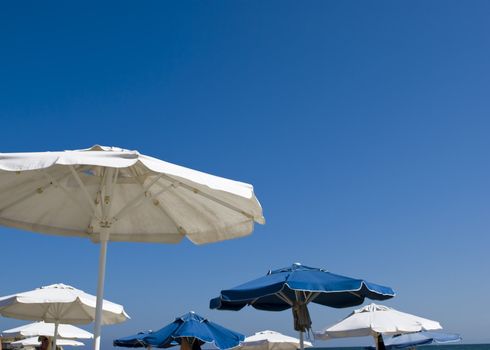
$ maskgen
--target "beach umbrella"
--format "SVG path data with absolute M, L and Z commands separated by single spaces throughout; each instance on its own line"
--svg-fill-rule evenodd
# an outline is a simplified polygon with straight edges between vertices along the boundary
M 348 316 L 334 325 L 319 332 L 315 332 L 315 338 L 325 340 L 335 338 L 369 336 L 373 336 L 377 345 L 381 335 L 390 335 L 423 331 L 438 330 L 442 328 L 439 322 L 398 311 L 389 307 L 372 303 L 354 311 Z
M 412 333 L 396 335 L 392 337 L 385 340 L 385 345 L 387 349 L 399 349 L 421 345 L 431 344 L 434 343 L 439 344 L 443 344 L 457 342 L 461 341 L 462 339 L 460 335 L 456 334 L 438 332 L 424 331 Z
M 296 338 L 284 335 L 280 333 L 274 331 L 268 330 L 258 332 L 251 336 L 245 338 L 245 339 L 240 345 L 237 349 L 244 350 L 296 350 L 300 345 L 300 340 Z M 304 342 L 304 347 L 313 347 L 312 343 L 308 342 Z
M 150 332 L 140 337 L 139 333 L 134 340 L 134 336 L 117 339 L 113 341 L 114 346 L 132 347 L 136 344 L 140 344 L 145 347 L 150 346 L 161 348 L 167 348 L 181 344 L 181 350 L 199 349 L 201 345 L 207 343 L 218 349 L 229 349 L 237 346 L 245 337 L 241 334 L 225 328 L 202 317 L 193 312 L 190 312 L 180 317 L 178 317 L 171 323 L 159 330 L 154 332 Z
M 38 337 L 32 337 L 28 338 L 16 341 L 9 343 L 14 347 L 37 347 L 41 345 L 41 342 L 40 342 Z M 70 339 L 58 339 L 57 344 L 61 346 L 82 346 L 86 345 L 83 342 L 77 341 Z
M 98 350 L 100 346 L 101 306 L 104 288 L 107 242 L 114 241 L 176 243 L 186 237 L 194 243 L 201 244 L 245 236 L 251 233 L 255 222 L 263 223 L 262 210 L 251 185 L 214 176 L 143 155 L 136 151 L 96 145 L 88 149 L 71 151 L 30 153 L 0 153 L 0 224 L 31 231 L 58 235 L 84 237 L 100 243 L 100 251 L 97 296 L 97 309 L 94 330 L 94 348 Z
M 145 344 L 144 337 L 145 337 L 151 333 L 151 331 L 143 331 L 136 334 L 124 337 L 119 338 L 113 341 L 113 345 L 116 346 L 135 348 L 143 347 L 150 348 L 152 346 L 146 343 Z
M 17 338 L 20 337 L 33 337 L 40 336 L 53 337 L 55 333 L 55 323 L 47 323 L 43 321 L 40 321 L 17 327 L 10 329 L 4 330 L 1 334 L 5 337 Z M 75 326 L 67 324 L 59 324 L 58 327 L 57 335 L 62 338 L 67 339 L 93 339 L 93 334 Z
M 361 279 L 357 279 L 334 274 L 322 269 L 309 267 L 296 263 L 289 267 L 267 272 L 266 276 L 257 279 L 227 290 L 222 290 L 220 296 L 211 300 L 210 305 L 211 309 L 228 310 L 239 310 L 248 305 L 260 310 L 275 311 L 280 311 L 292 308 L 295 330 L 300 331 L 300 348 L 304 349 L 303 333 L 311 328 L 311 321 L 307 306 L 310 302 L 337 308 L 349 307 L 362 304 L 365 298 L 380 300 L 392 298 L 395 294 L 391 288 L 371 283 Z
M 87 324 L 94 321 L 97 301 L 95 296 L 86 293 L 71 286 L 60 284 L 55 284 L 43 287 L 28 291 L 6 296 L 0 298 L 0 315 L 7 317 L 25 320 L 39 320 L 54 323 L 53 338 L 53 349 L 55 349 L 57 338 L 59 334 L 58 328 L 60 324 L 64 323 L 73 324 Z M 102 306 L 101 319 L 102 324 L 113 324 L 122 322 L 129 318 L 122 305 L 103 300 Z

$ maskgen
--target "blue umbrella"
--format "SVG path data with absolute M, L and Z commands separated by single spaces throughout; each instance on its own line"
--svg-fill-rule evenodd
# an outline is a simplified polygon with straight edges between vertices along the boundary
M 114 340 L 114 346 L 134 347 L 135 343 L 139 346 L 151 346 L 161 348 L 168 348 L 179 344 L 188 346 L 194 350 L 198 350 L 203 343 L 212 343 L 217 349 L 228 349 L 236 346 L 246 338 L 242 334 L 229 330 L 198 315 L 193 312 L 188 313 L 175 319 L 175 321 L 157 331 L 135 336 L 127 337 Z
M 113 345 L 115 346 L 126 347 L 146 347 L 150 345 L 144 342 L 144 337 L 150 334 L 152 332 L 150 331 L 144 331 L 137 333 L 137 334 L 125 337 L 119 338 L 113 341 Z
M 457 334 L 453 334 L 437 332 L 423 331 L 422 332 L 412 333 L 400 335 L 395 336 L 384 341 L 387 349 L 399 349 L 421 345 L 435 343 L 444 343 L 457 342 L 463 339 Z
M 267 272 L 266 276 L 254 280 L 238 286 L 232 289 L 222 290 L 220 296 L 210 301 L 210 308 L 222 310 L 239 310 L 248 305 L 260 310 L 275 311 L 280 311 L 292 308 L 295 329 L 300 332 L 301 349 L 303 349 L 303 333 L 311 328 L 311 321 L 307 307 L 310 302 L 337 308 L 342 308 L 363 304 L 365 297 L 376 300 L 385 300 L 393 297 L 395 293 L 391 288 L 371 283 L 361 279 L 356 279 L 334 274 L 322 269 L 309 267 L 296 263 L 289 267 Z

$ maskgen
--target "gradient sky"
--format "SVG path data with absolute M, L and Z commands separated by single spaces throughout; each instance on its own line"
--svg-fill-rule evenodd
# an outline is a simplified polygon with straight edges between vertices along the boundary
M 124 304 L 132 319 L 124 324 L 104 327 L 102 345 L 110 350 L 112 338 L 162 326 L 191 309 L 246 335 L 268 328 L 294 336 L 291 311 L 276 313 L 248 309 L 238 312 L 208 310 L 208 300 L 224 290 L 296 261 L 393 287 L 399 294 L 385 304 L 441 322 L 446 331 L 461 333 L 466 343 L 489 342 L 490 316 L 487 293 L 490 289 L 490 183 L 489 151 L 490 147 L 490 2 L 484 1 L 217 1 L 69 2 L 10 1 L 0 4 L 0 84 L 1 152 L 42 151 L 86 148 L 94 144 L 119 146 L 221 176 L 252 183 L 268 221 L 247 238 L 199 247 L 186 241 L 178 245 L 113 243 L 109 245 L 105 298 Z M 98 246 L 86 240 L 50 236 L 0 228 L 3 267 L 0 296 L 62 281 L 95 295 Z M 314 330 L 330 325 L 353 310 L 311 306 Z M 368 344 L 370 339 L 352 339 L 333 343 L 317 342 L 318 346 Z M 1 330 L 24 322 L 2 318 Z

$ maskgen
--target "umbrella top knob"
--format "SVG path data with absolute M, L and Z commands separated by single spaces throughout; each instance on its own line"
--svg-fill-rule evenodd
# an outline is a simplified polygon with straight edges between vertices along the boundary
M 125 149 L 119 147 L 111 146 L 105 146 L 96 144 L 91 147 L 87 149 L 77 150 L 78 151 L 97 151 L 116 152 L 122 152 L 135 153 L 139 154 L 139 152 L 135 150 L 131 150 Z
M 47 285 L 49 286 L 43 286 L 39 288 L 41 289 L 69 289 L 74 290 L 75 288 L 71 286 L 61 283 L 56 283 L 58 284 Z
M 391 308 L 383 305 L 372 303 L 370 304 L 365 306 L 361 308 L 354 311 L 356 313 L 368 312 L 381 311 L 388 311 L 393 309 Z

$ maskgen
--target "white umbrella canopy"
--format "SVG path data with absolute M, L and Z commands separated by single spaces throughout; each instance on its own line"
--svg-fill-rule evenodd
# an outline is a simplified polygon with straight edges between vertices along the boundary
M 18 293 L 0 298 L 0 315 L 17 319 L 32 320 L 41 320 L 54 323 L 53 338 L 53 346 L 56 346 L 59 324 L 64 323 L 85 324 L 93 322 L 96 316 L 96 307 L 97 301 L 96 297 L 70 286 L 62 284 L 53 284 L 30 291 Z M 102 304 L 101 321 L 102 324 L 113 324 L 123 322 L 129 318 L 122 305 L 103 300 Z
M 14 347 L 36 347 L 40 345 L 41 343 L 38 339 L 38 337 L 30 337 L 32 338 L 28 338 L 13 342 L 9 343 Z M 68 339 L 58 339 L 57 344 L 57 345 L 64 346 L 83 346 L 86 345 L 82 342 L 77 341 Z
M 296 338 L 284 335 L 278 332 L 273 331 L 269 330 L 258 332 L 251 336 L 245 338 L 245 339 L 240 345 L 237 349 L 250 350 L 297 350 L 300 346 L 300 340 Z M 308 342 L 304 342 L 304 347 L 311 347 L 312 343 Z
M 35 289 L 31 291 L 23 292 L 7 296 L 0 297 L 0 315 L 7 317 L 26 320 L 42 320 L 46 322 L 76 324 L 87 324 L 93 322 L 95 318 L 96 297 L 85 292 L 68 285 L 60 284 L 55 284 Z M 122 305 L 116 304 L 104 299 L 102 310 L 102 324 L 106 325 L 123 322 L 129 318 Z
M 226 179 L 183 167 L 124 149 L 97 145 L 88 149 L 58 152 L 22 153 L 0 153 L 0 224 L 32 231 L 58 235 L 87 237 L 93 241 L 101 243 L 97 295 L 97 309 L 94 330 L 95 339 L 94 346 L 96 350 L 100 349 L 101 304 L 104 287 L 107 241 L 176 243 L 186 237 L 197 245 L 245 236 L 253 231 L 254 223 L 265 223 L 261 208 L 251 185 Z
M 338 323 L 319 332 L 315 332 L 315 338 L 326 340 L 333 338 L 369 336 L 380 334 L 388 335 L 421 331 L 438 330 L 443 328 L 439 322 L 427 319 L 399 311 L 389 307 L 372 303 L 355 311 Z
M 54 323 L 47 323 L 43 321 L 39 321 L 10 329 L 5 330 L 1 333 L 5 337 L 10 337 L 14 338 L 21 337 L 35 337 L 39 336 L 54 337 L 55 325 Z M 59 337 L 66 339 L 93 339 L 93 334 L 75 326 L 67 324 L 59 324 L 58 331 Z
M 131 151 L 112 147 L 94 146 L 90 149 L 58 152 L 22 153 L 0 153 L 0 224 L 32 231 L 61 235 L 87 237 L 97 242 L 101 240 L 176 243 L 185 237 L 197 244 L 219 241 L 248 235 L 253 229 L 253 222 L 263 223 L 262 209 L 255 196 L 251 185 L 218 177 L 176 165 Z M 100 237 L 106 235 L 109 230 L 109 237 Z

